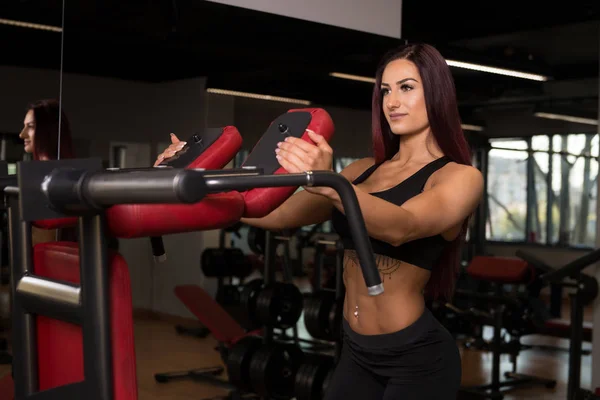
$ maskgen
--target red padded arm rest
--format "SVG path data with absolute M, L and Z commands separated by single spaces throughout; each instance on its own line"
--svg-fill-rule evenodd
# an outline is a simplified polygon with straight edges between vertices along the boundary
M 242 138 L 236 127 L 232 126 L 225 126 L 220 137 L 194 161 L 186 168 L 222 169 L 233 159 L 241 147 L 242 143 Z
M 111 235 L 120 238 L 129 238 L 155 236 L 206 230 L 221 229 L 228 227 L 239 221 L 244 211 L 244 200 L 239 192 L 227 192 L 209 195 L 200 202 L 192 205 L 172 204 L 157 205 L 153 204 L 118 206 L 110 208 L 107 212 L 107 225 Z
M 221 135 L 193 162 L 186 168 L 221 169 L 231 161 L 240 148 L 242 143 L 242 137 L 236 127 L 232 126 L 225 126 L 222 131 Z M 149 220 L 153 219 L 159 211 L 164 212 L 164 205 L 119 205 L 114 207 L 110 210 L 108 219 L 112 215 L 116 216 L 120 219 L 108 222 L 111 227 L 119 226 L 119 220 L 125 215 L 130 213 L 136 216 L 123 219 L 123 224 L 146 220 L 146 212 Z M 35 221 L 32 225 L 44 229 L 55 229 L 75 226 L 77 223 L 77 217 L 66 218 Z M 117 227 L 116 232 L 126 231 L 132 229 L 137 232 L 134 236 L 145 236 L 160 235 L 160 233 L 147 234 L 143 234 L 143 227 L 130 227 Z M 230 199 L 227 198 L 223 208 L 231 207 Z M 180 207 L 176 213 L 182 213 L 185 207 Z M 145 222 L 144 226 L 151 226 L 150 222 Z M 123 237 L 130 237 L 126 233 Z M 153 229 L 152 232 L 157 232 L 157 229 Z M 191 213 L 196 214 L 195 209 Z M 221 223 L 227 223 L 227 219 Z M 184 226 L 183 232 L 187 230 Z M 209 203 L 214 204 L 214 200 Z M 159 207 L 154 210 L 153 207 Z M 112 210 L 117 207 L 116 211 Z
M 254 218 L 259 218 L 267 215 L 279 206 L 293 194 L 297 189 L 297 187 L 268 187 L 251 189 L 243 193 L 246 201 L 246 210 L 243 217 Z M 307 129 L 321 135 L 329 142 L 334 135 L 334 124 L 332 118 L 324 109 L 318 108 L 308 108 L 306 109 L 292 109 L 287 112 L 310 112 L 312 117 Z M 314 144 L 306 131 L 301 138 L 309 143 Z M 273 174 L 284 174 L 288 173 L 282 166 Z

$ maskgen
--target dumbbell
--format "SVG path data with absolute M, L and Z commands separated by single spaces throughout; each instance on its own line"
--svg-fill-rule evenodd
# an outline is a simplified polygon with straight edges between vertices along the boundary
M 341 327 L 341 323 L 343 316 L 343 298 L 336 299 L 336 295 L 335 291 L 327 289 L 322 289 L 305 299 L 304 310 L 304 321 L 307 331 L 313 338 L 330 341 L 338 341 L 340 337 Z
M 234 344 L 228 353 L 226 364 L 230 383 L 243 391 L 255 393 L 265 398 L 282 399 L 289 399 L 295 396 L 297 371 L 304 362 L 306 356 L 298 345 L 291 343 L 272 342 L 264 345 L 262 338 L 257 336 L 246 336 Z
M 335 362 L 333 356 L 322 354 L 313 354 L 305 356 L 305 361 L 297 370 L 294 382 L 294 395 L 296 400 L 319 400 L 323 399 L 326 393 L 335 369 Z
M 244 285 L 241 296 L 241 304 L 246 310 L 249 316 L 249 320 L 259 326 L 267 326 L 284 330 L 295 326 L 302 314 L 304 303 L 304 298 L 297 286 L 291 283 L 279 282 L 274 282 L 265 286 L 263 279 L 255 279 Z

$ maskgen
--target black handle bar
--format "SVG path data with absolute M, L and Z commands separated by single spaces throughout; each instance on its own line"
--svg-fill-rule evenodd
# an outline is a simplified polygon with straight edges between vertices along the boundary
M 383 293 L 383 285 L 376 265 L 372 248 L 358 201 L 350 182 L 340 174 L 329 171 L 320 171 L 292 174 L 264 175 L 254 170 L 215 170 L 155 168 L 130 170 L 102 171 L 88 171 L 76 169 L 62 169 L 58 168 L 48 175 L 42 184 L 42 189 L 53 208 L 65 212 L 84 212 L 88 210 L 100 210 L 105 207 L 120 204 L 185 203 L 195 203 L 201 201 L 207 194 L 228 191 L 243 191 L 254 188 L 268 187 L 321 186 L 333 188 L 340 195 L 348 220 L 369 294 L 373 296 Z

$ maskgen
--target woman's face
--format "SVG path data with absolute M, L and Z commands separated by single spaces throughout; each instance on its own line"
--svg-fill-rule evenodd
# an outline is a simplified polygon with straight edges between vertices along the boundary
M 392 132 L 397 135 L 407 135 L 421 132 L 429 127 L 423 84 L 418 69 L 415 64 L 410 61 L 403 59 L 399 59 L 391 62 L 386 66 L 382 76 L 381 92 L 382 96 L 382 108 Z
M 24 148 L 25 152 L 29 153 L 33 153 L 34 146 L 35 126 L 35 122 L 33 110 L 29 110 L 26 115 L 24 121 L 24 127 L 19 136 L 20 138 L 24 140 Z

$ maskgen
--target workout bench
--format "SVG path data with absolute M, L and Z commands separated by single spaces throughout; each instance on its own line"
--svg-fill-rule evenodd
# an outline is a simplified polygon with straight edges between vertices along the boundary
M 510 325 L 516 318 L 511 318 L 511 314 L 524 312 L 523 301 L 515 296 L 509 296 L 504 291 L 505 285 L 526 285 L 532 281 L 533 277 L 532 270 L 526 261 L 516 258 L 485 256 L 475 256 L 466 268 L 467 275 L 476 280 L 491 283 L 494 289 L 492 293 L 483 293 L 460 289 L 456 289 L 456 296 L 477 302 L 486 305 L 486 309 L 473 308 L 469 310 L 463 310 L 448 304 L 448 307 L 464 317 L 472 320 L 482 325 L 489 325 L 493 327 L 493 341 L 487 346 L 493 353 L 491 376 L 491 383 L 472 387 L 462 387 L 460 392 L 472 396 L 494 399 L 502 399 L 505 391 L 526 385 L 533 385 L 540 384 L 550 388 L 554 388 L 557 380 L 548 379 L 517 373 L 517 357 L 522 348 L 519 339 L 523 333 L 521 325 Z M 507 380 L 500 380 L 500 359 L 502 353 L 508 353 L 511 357 L 513 372 L 505 372 L 504 376 Z M 503 342 L 501 334 L 504 327 L 508 330 L 511 338 L 509 342 Z

